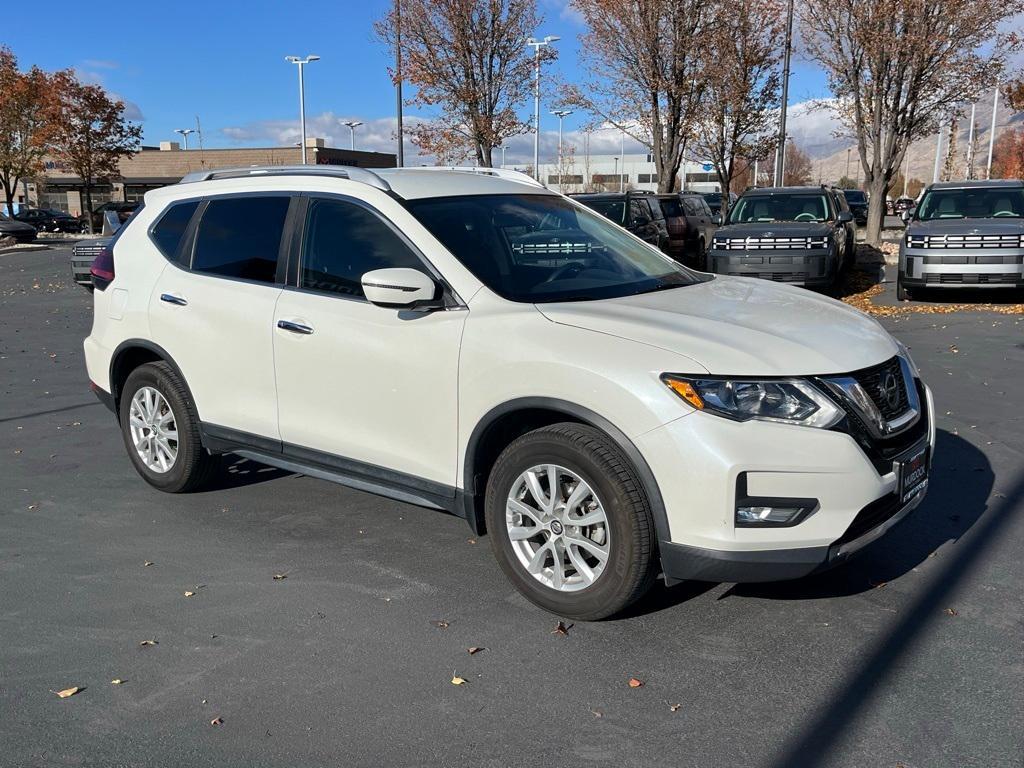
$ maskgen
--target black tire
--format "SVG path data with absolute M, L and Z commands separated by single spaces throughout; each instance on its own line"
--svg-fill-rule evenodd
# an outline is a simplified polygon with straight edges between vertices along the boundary
M 641 482 L 629 461 L 605 434 L 589 426 L 573 423 L 562 423 L 536 430 L 514 440 L 499 456 L 488 479 L 485 501 L 485 511 L 492 549 L 501 569 L 517 589 L 533 603 L 560 616 L 581 620 L 600 620 L 620 612 L 647 592 L 657 575 L 656 535 L 652 512 Z M 597 493 L 607 516 L 610 537 L 608 557 L 604 570 L 590 586 L 575 592 L 561 592 L 542 584 L 527 572 L 516 556 L 507 532 L 505 516 L 506 501 L 514 483 L 521 473 L 534 465 L 554 462 L 579 475 Z
M 896 295 L 898 301 L 908 301 L 912 299 L 909 291 L 904 286 L 901 278 L 897 275 L 896 286 Z
M 123 438 L 129 457 L 139 474 L 152 486 L 166 492 L 177 493 L 197 490 L 207 483 L 216 470 L 219 463 L 218 458 L 208 453 L 202 445 L 199 430 L 199 421 L 193 401 L 184 382 L 171 366 L 162 361 L 144 364 L 132 371 L 122 388 L 119 406 L 119 419 Z M 141 458 L 133 443 L 129 423 L 129 413 L 132 399 L 140 389 L 148 386 L 159 392 L 167 402 L 173 414 L 178 438 L 176 459 L 167 471 L 161 473 L 150 469 Z

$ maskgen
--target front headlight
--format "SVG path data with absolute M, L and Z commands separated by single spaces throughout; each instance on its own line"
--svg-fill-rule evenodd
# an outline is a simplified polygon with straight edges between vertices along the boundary
M 899 340 L 893 337 L 893 339 L 896 343 L 899 351 L 899 355 L 907 361 L 913 378 L 920 378 L 919 370 L 913 360 L 907 347 Z
M 761 420 L 821 428 L 831 427 L 843 418 L 843 413 L 831 399 L 807 381 L 799 379 L 762 380 L 693 378 L 664 373 L 661 378 L 666 385 L 681 398 L 696 409 L 737 421 Z

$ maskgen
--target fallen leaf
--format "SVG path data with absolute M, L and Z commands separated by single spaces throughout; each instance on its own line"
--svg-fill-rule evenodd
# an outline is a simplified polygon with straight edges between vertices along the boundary
M 478 541 L 474 538 L 469 538 L 468 540 L 467 538 L 467 543 L 472 544 L 476 544 L 477 542 Z
M 152 561 L 148 561 L 148 560 L 144 562 L 144 567 L 148 567 L 154 565 L 154 562 Z
M 957 616 L 959 612 L 955 609 L 950 607 L 946 609 L 946 613 L 950 616 Z
M 210 725 L 213 726 L 218 726 L 224 723 L 223 719 L 219 716 L 212 719 L 211 718 Z
M 287 578 L 287 574 L 285 573 L 278 573 L 273 575 L 273 580 L 279 580 L 277 581 L 283 580 Z
M 561 621 L 559 621 L 556 626 L 550 633 L 561 636 L 567 636 L 570 629 L 575 625 L 573 624 L 566 625 Z
M 630 688 L 638 688 L 643 686 L 644 684 L 642 681 L 634 677 L 629 679 L 628 684 Z
M 75 687 L 68 688 L 60 691 L 50 691 L 55 694 L 61 699 L 68 698 L 76 694 L 82 690 L 80 687 L 75 686 Z
M 603 717 L 603 712 L 600 710 L 595 709 L 591 709 L 590 711 L 596 718 L 600 718 Z
M 681 703 L 671 704 L 669 703 L 668 705 L 671 712 L 676 712 L 682 707 Z
M 120 685 L 124 683 L 124 680 L 123 680 L 119 678 L 114 678 L 109 682 L 113 685 Z
M 475 647 L 470 647 L 466 649 L 469 655 L 474 655 L 487 649 L 480 647 L 473 646 Z
M 185 591 L 183 595 L 187 598 L 193 597 L 196 593 L 193 591 Z
M 143 647 L 150 646 L 154 646 L 159 643 L 154 639 L 148 639 L 140 642 L 139 645 Z
M 468 683 L 468 681 L 460 676 L 456 675 L 453 670 L 453 676 L 451 680 L 451 684 L 458 686 L 463 685 Z
M 879 582 L 869 582 L 872 587 L 876 589 L 882 588 L 886 586 L 887 582 L 883 581 Z
M 436 620 L 431 622 L 435 626 L 442 629 L 447 629 L 450 625 L 449 621 L 444 620 Z

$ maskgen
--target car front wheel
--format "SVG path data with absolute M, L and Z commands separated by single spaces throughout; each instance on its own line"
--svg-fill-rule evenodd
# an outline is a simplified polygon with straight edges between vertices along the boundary
M 535 430 L 513 441 L 500 455 L 488 480 L 485 506 L 492 547 L 501 568 L 516 588 L 532 602 L 558 615 L 583 620 L 598 620 L 620 612 L 649 589 L 656 575 L 655 530 L 648 500 L 630 463 L 603 433 L 586 425 L 566 423 Z

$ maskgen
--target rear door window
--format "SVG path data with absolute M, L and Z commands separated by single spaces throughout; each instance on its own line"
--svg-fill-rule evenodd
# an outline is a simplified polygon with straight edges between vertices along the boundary
M 289 196 L 252 196 L 214 199 L 209 202 L 199 225 L 191 267 L 195 271 L 221 276 L 268 283 L 276 282 L 277 265 L 284 225 L 290 201 Z
M 199 201 L 192 201 L 172 205 L 167 209 L 156 224 L 152 227 L 151 236 L 154 242 L 165 257 L 176 262 L 182 238 L 193 216 L 199 205 Z

